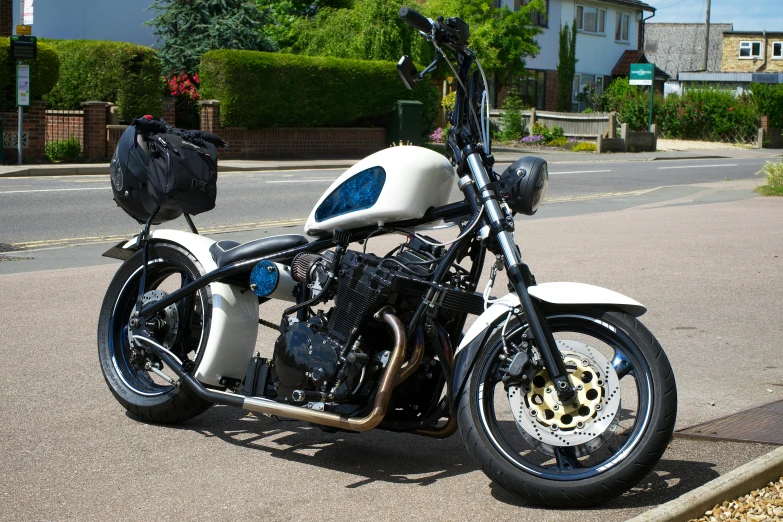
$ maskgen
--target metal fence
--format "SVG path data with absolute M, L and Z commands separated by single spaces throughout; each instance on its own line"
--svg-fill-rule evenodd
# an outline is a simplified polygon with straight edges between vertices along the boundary
M 84 110 L 46 110 L 46 144 L 49 145 L 58 142 L 77 140 L 81 143 L 83 137 L 84 117 Z
M 175 107 L 176 115 L 176 126 L 183 129 L 196 130 L 200 130 L 200 107 L 197 101 L 188 99 L 177 102 Z

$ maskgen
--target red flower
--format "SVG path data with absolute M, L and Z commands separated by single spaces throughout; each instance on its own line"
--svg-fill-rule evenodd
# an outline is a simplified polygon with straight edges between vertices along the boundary
M 732 112 L 734 110 L 733 107 L 730 107 L 729 111 Z

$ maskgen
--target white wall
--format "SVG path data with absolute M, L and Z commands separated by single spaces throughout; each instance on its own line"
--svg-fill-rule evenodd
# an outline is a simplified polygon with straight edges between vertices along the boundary
M 578 32 L 576 50 L 577 60 L 576 73 L 603 75 L 609 76 L 625 50 L 637 50 L 639 28 L 637 11 L 617 5 L 586 0 L 579 0 L 578 4 L 599 7 L 606 10 L 606 35 L 595 35 Z M 576 2 L 572 0 L 550 0 L 550 14 L 549 27 L 537 38 L 542 50 L 538 57 L 528 60 L 527 68 L 552 70 L 557 69 L 559 48 L 559 28 L 567 23 L 572 26 L 576 13 Z M 629 30 L 629 43 L 620 43 L 615 41 L 616 20 L 618 12 L 624 12 L 631 15 Z
M 68 39 L 92 39 L 130 42 L 143 45 L 152 46 L 156 41 L 149 28 L 141 26 L 144 22 L 154 17 L 154 13 L 145 10 L 153 0 L 35 0 L 35 22 L 33 28 L 33 35 L 43 38 Z M 19 20 L 19 0 L 14 0 L 14 19 Z

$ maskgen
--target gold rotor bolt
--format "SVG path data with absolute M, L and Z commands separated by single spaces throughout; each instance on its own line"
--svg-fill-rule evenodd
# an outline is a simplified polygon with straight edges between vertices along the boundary
M 545 390 L 545 393 L 551 393 L 552 389 L 551 387 L 547 387 Z
M 554 405 L 553 408 L 553 410 L 557 411 L 558 409 L 559 411 L 559 407 L 558 405 Z
M 579 429 L 583 429 L 585 425 L 584 424 L 583 422 L 578 422 L 576 426 Z
M 580 384 L 575 388 L 579 391 L 583 390 L 584 388 L 585 387 L 581 384 Z
M 597 404 L 595 407 L 596 411 L 600 411 L 602 408 L 601 404 Z
M 587 360 L 583 360 L 581 361 L 582 365 L 582 366 L 587 367 L 589 366 L 589 362 Z

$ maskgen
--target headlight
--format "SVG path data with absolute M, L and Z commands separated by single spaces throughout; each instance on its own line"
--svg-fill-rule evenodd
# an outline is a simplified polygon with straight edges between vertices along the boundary
M 548 190 L 549 178 L 547 162 L 543 159 L 531 156 L 527 156 L 518 160 L 506 169 L 500 179 L 500 193 L 513 212 L 530 216 L 534 215 L 545 197 Z

